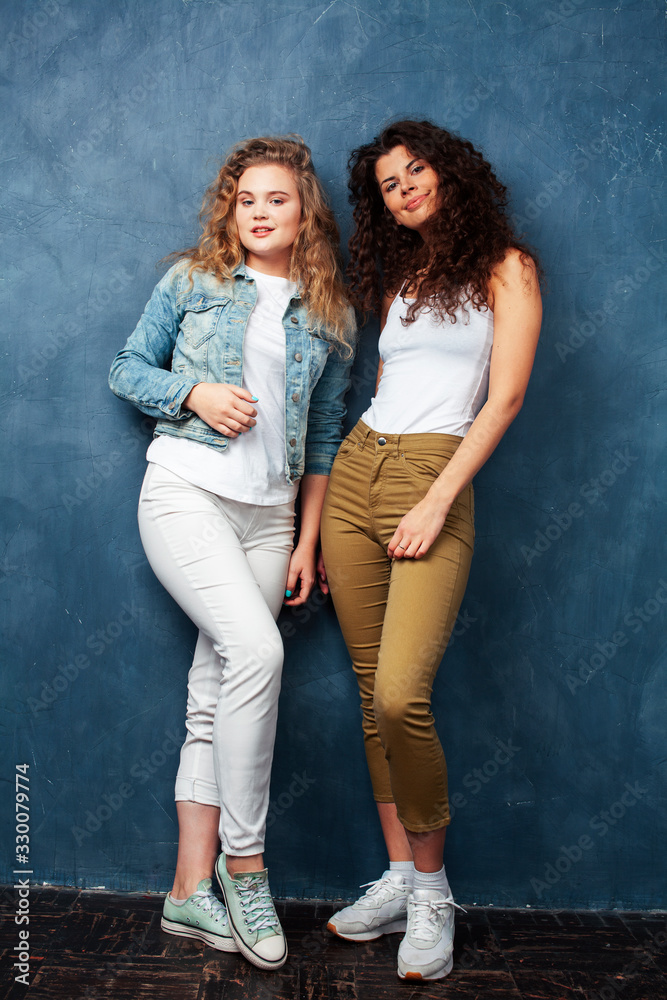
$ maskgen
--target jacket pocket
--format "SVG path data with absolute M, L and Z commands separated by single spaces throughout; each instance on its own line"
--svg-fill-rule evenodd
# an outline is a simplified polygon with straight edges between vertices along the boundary
M 213 301 L 200 295 L 187 304 L 186 311 L 180 324 L 180 328 L 187 346 L 195 351 L 199 348 L 216 333 L 218 321 L 225 307 L 231 299 L 217 300 Z

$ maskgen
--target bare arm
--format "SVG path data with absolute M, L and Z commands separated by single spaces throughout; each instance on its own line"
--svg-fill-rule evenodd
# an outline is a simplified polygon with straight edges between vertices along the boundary
M 380 332 L 382 332 L 386 324 L 388 313 L 392 303 L 396 295 L 385 293 L 382 298 L 380 314 Z M 383 362 L 380 357 L 378 365 L 378 371 L 376 380 L 375 393 L 377 395 L 383 369 Z
M 306 603 L 315 582 L 316 568 L 316 552 L 319 539 L 320 521 L 329 477 L 325 475 L 307 474 L 302 479 L 300 488 L 301 504 L 301 520 L 298 544 L 291 555 L 286 586 L 286 594 L 291 592 L 292 596 L 286 598 L 284 603 L 289 606 L 296 606 Z
M 494 310 L 494 339 L 491 357 L 488 398 L 453 457 L 422 500 L 403 517 L 388 546 L 388 555 L 397 558 L 422 558 L 442 529 L 451 506 L 457 496 L 489 458 L 521 408 L 532 367 L 540 329 L 542 312 L 538 280 L 533 265 L 523 264 L 518 251 L 512 250 L 495 270 L 490 283 L 489 305 Z

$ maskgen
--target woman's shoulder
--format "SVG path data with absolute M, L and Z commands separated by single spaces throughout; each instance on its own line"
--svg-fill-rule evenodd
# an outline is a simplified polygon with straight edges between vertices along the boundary
M 509 247 L 506 252 L 504 258 L 496 264 L 493 270 L 491 280 L 497 279 L 502 283 L 512 283 L 520 280 L 524 282 L 531 282 L 533 278 L 537 276 L 537 269 L 533 258 L 524 250 L 514 247 Z
M 171 265 L 162 278 L 160 284 L 169 286 L 177 298 L 199 296 L 208 299 L 232 298 L 232 289 L 234 285 L 234 276 L 225 279 L 214 272 L 193 265 L 193 261 L 188 258 L 181 258 Z
M 540 300 L 540 284 L 538 268 L 532 257 L 524 250 L 514 247 L 510 247 L 501 261 L 494 267 L 489 282 L 489 291 L 488 302 L 489 308 L 494 309 L 495 302 L 501 297 L 503 301 L 516 302 L 518 298 L 533 298 Z
M 535 287 L 539 288 L 539 278 L 536 264 L 530 255 L 525 251 L 515 247 L 510 247 L 506 252 L 504 258 L 494 266 L 489 282 L 490 300 L 489 304 L 492 309 L 492 299 L 501 291 L 531 293 Z

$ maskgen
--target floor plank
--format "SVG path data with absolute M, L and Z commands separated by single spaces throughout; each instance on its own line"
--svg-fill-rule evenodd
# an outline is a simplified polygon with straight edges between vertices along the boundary
M 375 941 L 356 944 L 340 940 L 325 929 L 328 916 L 340 905 L 317 901 L 278 901 L 277 908 L 287 934 L 290 956 L 286 965 L 276 973 L 265 973 L 248 964 L 240 955 L 219 953 L 199 942 L 167 935 L 160 930 L 161 896 L 31 887 L 29 985 L 15 982 L 13 965 L 19 929 L 14 922 L 15 903 L 11 888 L 0 889 L 0 1000 L 263 1000 L 443 1000 L 561 1000 L 667 1000 L 667 913 L 579 911 L 548 911 L 470 907 L 466 913 L 458 913 L 453 972 L 443 981 L 418 983 L 399 981 L 396 972 L 396 955 L 401 935 L 389 935 Z

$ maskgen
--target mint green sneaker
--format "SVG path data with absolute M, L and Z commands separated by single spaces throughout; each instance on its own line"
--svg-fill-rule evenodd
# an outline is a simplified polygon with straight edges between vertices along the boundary
M 233 878 L 228 874 L 225 855 L 221 853 L 216 862 L 215 872 L 226 901 L 230 930 L 238 948 L 247 960 L 261 969 L 272 970 L 279 968 L 285 963 L 287 956 L 287 943 L 274 906 L 269 887 L 267 869 L 257 872 L 237 873 Z
M 165 898 L 161 923 L 162 930 L 173 935 L 202 940 L 215 949 L 226 952 L 238 952 L 238 948 L 230 931 L 226 909 L 212 892 L 212 878 L 200 880 L 196 891 L 180 906 L 173 903 L 169 893 Z

